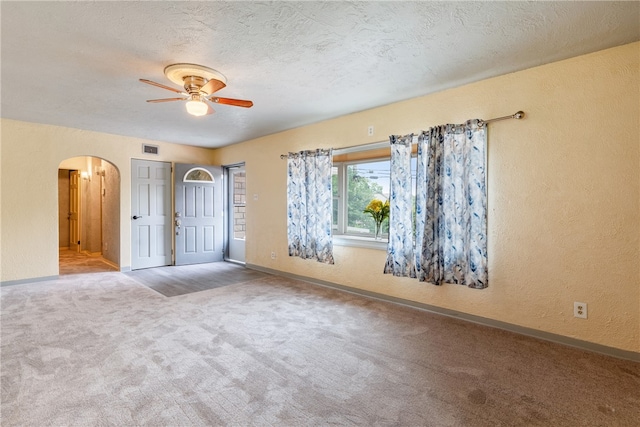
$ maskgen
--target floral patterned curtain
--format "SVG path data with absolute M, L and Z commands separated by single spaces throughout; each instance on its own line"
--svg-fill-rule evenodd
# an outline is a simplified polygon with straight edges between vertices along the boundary
M 438 285 L 444 282 L 461 284 L 474 288 L 484 288 L 488 286 L 487 258 L 487 233 L 485 167 L 486 125 L 476 120 L 470 120 L 464 125 L 446 125 L 434 127 L 422 133 L 418 139 L 418 156 L 416 214 L 416 267 L 419 280 L 431 282 Z
M 405 136 L 390 136 L 391 149 L 390 170 L 390 203 L 389 226 L 389 240 L 387 254 L 387 259 L 384 270 L 384 274 L 391 274 L 398 276 L 416 277 L 415 260 L 413 244 L 413 215 L 411 165 L 411 147 L 413 134 Z
M 332 183 L 331 179 L 332 159 L 332 150 L 319 150 L 288 153 L 287 206 L 288 223 L 287 223 L 289 256 L 298 256 L 305 259 L 315 259 L 320 262 L 334 264 L 331 235 L 332 225 Z

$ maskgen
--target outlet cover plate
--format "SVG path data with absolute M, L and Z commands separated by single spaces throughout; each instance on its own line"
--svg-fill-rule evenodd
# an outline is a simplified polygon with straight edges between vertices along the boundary
M 587 304 L 582 302 L 574 302 L 574 317 L 580 318 L 587 319 Z

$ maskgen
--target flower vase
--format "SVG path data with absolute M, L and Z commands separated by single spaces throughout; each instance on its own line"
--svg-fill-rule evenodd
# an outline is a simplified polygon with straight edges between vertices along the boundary
M 376 241 L 381 240 L 381 233 L 382 223 L 380 222 L 381 223 L 376 222 L 375 227 L 375 239 Z

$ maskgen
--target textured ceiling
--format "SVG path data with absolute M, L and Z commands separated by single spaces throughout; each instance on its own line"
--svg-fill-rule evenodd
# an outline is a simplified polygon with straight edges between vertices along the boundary
M 206 147 L 222 146 L 499 75 L 630 42 L 640 39 L 640 2 L 176 2 L 0 2 L 1 25 L 1 116 L 7 118 Z M 254 100 L 253 109 L 216 105 L 213 116 L 193 117 L 186 113 L 183 102 L 148 104 L 144 100 L 174 96 L 170 92 L 138 82 L 141 77 L 172 86 L 162 73 L 165 66 L 178 62 L 196 63 L 216 69 L 227 77 L 227 86 L 218 96 Z

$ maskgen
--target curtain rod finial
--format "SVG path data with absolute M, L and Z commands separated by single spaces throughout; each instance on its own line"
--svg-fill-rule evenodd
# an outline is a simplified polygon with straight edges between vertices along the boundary
M 522 111 L 517 111 L 513 116 L 514 119 L 522 119 L 525 115 L 526 114 Z

